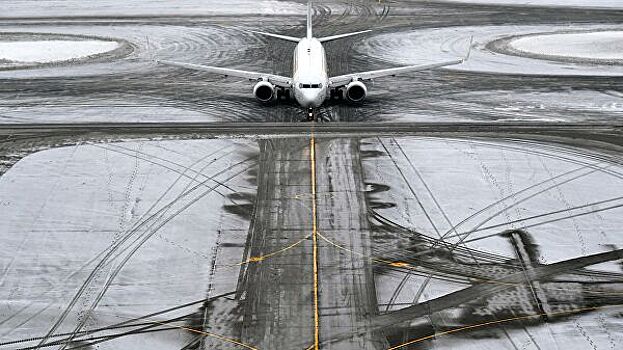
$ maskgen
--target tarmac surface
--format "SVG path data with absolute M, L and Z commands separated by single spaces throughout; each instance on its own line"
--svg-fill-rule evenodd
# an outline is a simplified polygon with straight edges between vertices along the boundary
M 474 65 L 375 81 L 364 105 L 332 101 L 318 111 L 319 122 L 302 122 L 305 113 L 287 100 L 263 107 L 252 98 L 249 83 L 153 64 L 153 57 L 289 74 L 292 45 L 248 33 L 251 28 L 296 36 L 303 32 L 302 2 L 263 1 L 256 7 L 240 0 L 239 9 L 203 7 L 193 16 L 191 2 L 174 9 L 156 2 L 142 12 L 108 0 L 111 6 L 55 10 L 49 1 L 40 3 L 44 15 L 30 18 L 15 1 L 15 15 L 0 19 L 0 40 L 32 33 L 105 38 L 124 43 L 124 49 L 78 61 L 0 70 L 0 332 L 0 349 L 493 349 L 617 349 L 622 345 L 623 243 L 619 230 L 623 223 L 622 90 L 619 63 L 569 62 L 514 56 L 499 45 L 518 35 L 574 30 L 604 30 L 622 25 L 621 9 L 512 6 L 418 1 L 322 1 L 314 4 L 314 25 L 319 36 L 372 28 L 375 32 L 327 45 L 330 76 L 461 54 L 466 37 L 474 34 Z

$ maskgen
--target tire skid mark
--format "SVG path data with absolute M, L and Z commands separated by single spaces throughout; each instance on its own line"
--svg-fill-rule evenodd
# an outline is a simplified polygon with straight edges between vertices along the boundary
M 196 185 L 192 188 L 179 196 L 155 213 L 136 225 L 128 232 L 116 243 L 108 247 L 105 255 L 90 274 L 74 296 L 70 301 L 65 309 L 47 333 L 45 339 L 40 342 L 40 345 L 44 343 L 51 334 L 53 334 L 65 319 L 80 297 L 92 281 L 99 270 L 103 267 L 117 258 L 132 246 L 131 245 L 123 249 L 117 256 L 113 256 L 116 250 L 120 249 L 125 242 L 147 223 L 156 219 L 170 208 L 177 202 L 193 193 L 211 179 L 209 178 L 204 181 Z M 163 226 L 184 210 L 197 201 L 212 192 L 212 190 L 219 187 L 218 184 L 207 189 L 197 198 L 192 201 L 161 224 L 149 235 L 143 234 L 147 239 L 157 232 L 155 231 Z M 247 162 L 254 158 L 252 157 L 232 165 L 212 176 L 211 178 L 225 173 L 234 167 L 238 166 Z M 119 272 L 125 263 L 140 246 L 139 244 L 124 260 L 116 269 L 111 276 L 116 276 Z M 110 278 L 91 307 L 89 314 L 103 296 L 103 294 L 112 281 Z M 83 324 L 79 323 L 79 325 L 75 328 L 75 332 L 79 331 Z M 142 236 L 138 236 L 131 244 L 135 244 Z M 149 231 L 155 224 L 155 222 L 148 227 Z M 234 177 L 239 175 L 248 169 L 237 173 Z M 147 240 L 145 239 L 140 243 L 142 244 Z

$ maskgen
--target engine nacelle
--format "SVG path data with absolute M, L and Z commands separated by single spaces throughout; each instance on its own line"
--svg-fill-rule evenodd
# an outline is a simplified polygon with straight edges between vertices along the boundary
M 360 81 L 353 81 L 346 86 L 345 90 L 345 94 L 347 99 L 352 102 L 362 102 L 367 96 L 367 88 L 365 84 Z
M 274 98 L 275 92 L 275 86 L 267 81 L 260 81 L 254 86 L 253 93 L 256 98 L 260 101 L 264 103 L 270 102 Z

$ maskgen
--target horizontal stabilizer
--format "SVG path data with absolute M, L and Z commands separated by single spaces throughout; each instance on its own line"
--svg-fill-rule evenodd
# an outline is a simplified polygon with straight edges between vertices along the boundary
M 298 43 L 301 39 L 296 37 L 282 35 L 270 33 L 258 31 L 249 31 L 253 33 L 262 35 L 279 39 L 287 41 L 294 42 Z
M 342 34 L 331 36 L 321 38 L 317 39 L 321 42 L 326 42 L 339 39 L 345 38 L 347 37 L 361 34 L 371 32 L 371 30 L 363 30 L 365 31 L 361 31 L 355 32 Z

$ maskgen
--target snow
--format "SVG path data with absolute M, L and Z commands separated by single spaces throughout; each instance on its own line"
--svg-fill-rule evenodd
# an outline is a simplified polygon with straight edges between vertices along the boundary
M 597 60 L 619 60 L 623 59 L 623 31 L 602 31 L 598 32 L 549 34 L 524 36 L 510 42 L 510 46 L 515 49 L 523 52 L 549 56 L 557 56 Z
M 0 105 L 0 124 L 7 123 L 35 123 L 39 122 L 56 123 L 75 122 L 79 123 L 90 122 L 157 122 L 174 120 L 178 122 L 201 122 L 222 120 L 218 115 L 218 109 L 203 112 L 194 110 L 189 108 L 168 106 L 156 99 L 144 101 L 133 101 L 128 98 L 83 98 L 78 97 L 70 100 L 65 100 L 59 97 L 52 103 L 44 103 L 50 100 L 38 100 L 38 103 L 29 103 L 31 99 L 22 100 L 15 103 L 7 101 Z
M 618 349 L 617 345 L 622 341 L 622 334 L 619 330 L 623 328 L 623 323 L 619 315 L 621 309 L 606 309 L 598 313 L 577 315 L 567 320 L 547 323 L 547 326 L 533 327 L 527 326 L 514 328 L 511 322 L 468 330 L 448 335 L 440 335 L 434 338 L 434 350 L 452 350 L 456 349 L 467 350 L 538 349 Z M 491 332 L 497 332 L 498 337 L 481 337 L 473 341 L 474 333 L 480 330 Z
M 600 156 L 581 150 L 536 142 L 415 137 L 393 138 L 362 139 L 362 150 L 383 155 L 362 159 L 365 182 L 387 185 L 388 191 L 374 193 L 375 202 L 396 204 L 396 206 L 374 210 L 389 221 L 435 238 L 455 228 L 460 232 L 466 232 L 480 225 L 503 224 L 500 228 L 471 234 L 469 239 L 518 227 L 524 223 L 508 224 L 511 221 L 623 195 L 620 175 L 621 165 L 598 160 Z M 488 334 L 473 340 L 478 334 L 475 329 L 450 335 L 438 334 L 426 347 L 433 349 L 537 349 L 531 344 L 538 343 L 541 349 L 585 349 L 590 340 L 595 348 L 617 348 L 612 345 L 622 340 L 620 306 L 549 323 L 516 328 L 509 323 L 502 334 L 499 325 L 481 328 Z M 618 208 L 532 227 L 525 230 L 539 247 L 539 261 L 548 264 L 623 246 L 623 239 L 619 233 L 623 222 L 622 209 Z M 376 277 L 377 298 L 382 311 L 393 296 L 395 304 L 389 310 L 401 309 L 414 302 L 414 297 L 426 281 L 423 277 L 390 270 Z M 467 243 L 468 247 L 512 259 L 516 254 L 508 239 L 492 237 Z M 432 278 L 426 285 L 419 301 L 430 300 L 461 289 L 466 286 Z M 453 323 L 452 310 L 446 310 L 432 317 L 430 323 Z M 621 272 L 620 263 L 612 262 L 590 267 L 599 271 Z M 376 253 L 399 251 L 405 246 L 389 240 Z M 606 168 L 601 171 L 590 170 L 594 165 Z M 394 162 L 398 164 L 406 180 L 399 173 Z M 509 338 L 521 345 L 513 347 Z M 384 154 L 386 147 L 393 158 Z M 590 210 L 606 206 L 594 205 Z M 577 169 L 577 173 L 563 174 Z M 458 243 L 455 238 L 446 241 Z M 553 218 L 545 217 L 538 222 Z M 521 191 L 535 185 L 531 190 Z
M 365 181 L 390 186 L 390 191 L 375 194 L 382 203 L 395 203 L 397 207 L 377 210 L 384 216 L 413 230 L 426 233 L 433 238 L 438 238 L 436 231 L 443 233 L 453 231 L 452 225 L 463 222 L 455 228 L 460 232 L 469 232 L 475 228 L 501 224 L 496 228 L 470 234 L 469 239 L 476 238 L 533 223 L 561 217 L 567 214 L 511 224 L 506 223 L 546 213 L 622 196 L 623 189 L 619 175 L 622 166 L 612 164 L 601 171 L 591 170 L 591 166 L 603 167 L 607 164 L 594 160 L 594 155 L 573 149 L 531 142 L 417 138 L 403 138 L 394 140 L 381 139 L 405 174 L 428 213 L 421 210 L 390 159 L 383 157 L 364 160 Z M 532 227 L 527 230 L 541 249 L 542 263 L 551 263 L 607 250 L 609 244 L 623 247 L 623 238 L 618 233 L 623 221 L 622 208 L 617 208 Z M 474 241 L 468 244 L 472 248 L 513 258 L 514 254 L 511 246 L 505 238 L 492 237 Z M 395 143 L 398 142 L 423 179 L 418 177 Z M 384 150 L 373 140 L 366 140 L 365 149 Z M 604 204 L 573 212 L 578 213 L 609 206 Z M 543 182 L 534 189 L 518 194 L 521 189 Z M 621 271 L 617 265 L 604 266 L 603 269 Z M 448 220 L 436 205 L 432 195 L 445 211 Z M 503 199 L 503 201 L 481 212 L 479 210 Z M 547 179 L 567 173 L 555 181 Z M 619 204 L 620 200 L 608 205 Z M 450 242 L 458 241 L 454 237 Z
M 119 47 L 119 43 L 114 41 L 92 40 L 77 41 L 67 40 L 40 40 L 38 41 L 8 41 L 0 42 L 0 59 L 16 62 L 37 63 L 46 63 L 76 59 L 111 51 Z
M 7 25 L 2 28 L 3 35 L 14 33 L 25 35 L 35 33 L 60 36 L 85 36 L 99 38 L 111 38 L 132 43 L 134 49 L 130 55 L 120 55 L 119 59 L 91 62 L 87 65 L 63 65 L 33 69 L 0 71 L 0 78 L 20 78 L 71 76 L 88 76 L 119 73 L 138 74 L 147 72 L 152 75 L 156 65 L 154 58 L 173 60 L 183 57 L 190 62 L 199 62 L 212 65 L 240 65 L 240 47 L 250 50 L 259 47 L 266 47 L 259 38 L 241 34 L 236 26 L 227 26 L 207 24 L 194 27 L 171 25 L 134 25 L 111 20 L 106 25 L 80 24 L 29 25 L 25 24 Z M 262 60 L 253 67 L 245 67 L 252 70 L 262 68 Z
M 376 35 L 362 41 L 355 49 L 358 54 L 401 65 L 419 64 L 452 60 L 465 56 L 472 36 L 474 40 L 469 60 L 462 64 L 442 68 L 448 70 L 492 73 L 499 74 L 575 76 L 623 76 L 623 65 L 597 64 L 593 61 L 583 63 L 555 61 L 531 56 L 526 58 L 519 53 L 503 52 L 497 51 L 513 51 L 508 49 L 494 50 L 489 47 L 490 43 L 513 39 L 518 36 L 562 34 L 581 31 L 587 33 L 622 32 L 623 27 L 619 25 L 577 25 L 524 25 L 470 26 L 424 29 Z M 595 50 L 607 50 L 601 42 L 595 46 Z
M 124 321 L 123 317 L 133 317 L 234 290 L 239 271 L 235 269 L 221 269 L 220 277 L 213 274 L 212 264 L 239 262 L 242 253 L 218 249 L 217 242 L 229 242 L 232 232 L 246 232 L 249 222 L 223 210 L 223 205 L 232 203 L 228 196 L 231 191 L 254 191 L 254 186 L 247 181 L 245 169 L 254 163 L 245 163 L 235 166 L 256 149 L 252 142 L 229 140 L 195 140 L 191 141 L 155 141 L 84 145 L 54 149 L 33 154 L 23 159 L 0 178 L 0 284 L 0 341 L 44 335 L 92 271 L 97 273 L 60 329 L 71 331 L 84 308 L 92 303 L 106 280 L 136 243 L 132 243 L 139 234 L 154 233 L 130 258 L 112 283 L 88 323 L 88 328 Z M 182 337 L 145 335 L 120 339 L 113 344 L 101 344 L 100 349 L 181 348 L 185 341 Z M 133 235 L 104 266 L 96 270 L 95 266 L 102 258 L 102 253 L 128 234 Z M 197 305 L 165 315 L 167 317 L 198 311 Z M 227 183 L 231 190 L 215 186 L 215 182 L 207 180 L 210 176 Z M 181 195 L 204 181 L 206 186 L 200 186 L 185 196 Z
M 0 18 L 11 18 L 85 16 L 127 16 L 178 15 L 251 15 L 255 14 L 264 15 L 278 14 L 305 15 L 305 6 L 294 2 L 271 0 L 234 0 L 225 2 L 214 0 L 177 0 L 173 2 L 169 0 L 135 0 L 131 1 L 113 0 L 86 1 L 80 0 L 41 0 L 36 2 L 37 11 L 33 11 L 33 2 L 26 0 L 3 1 Z
M 469 239 L 520 227 L 523 223 L 510 224 L 511 221 L 623 195 L 620 175 L 621 165 L 599 160 L 599 155 L 583 150 L 535 142 L 505 140 L 410 137 L 388 138 L 362 139 L 362 150 L 382 154 L 362 159 L 365 182 L 387 185 L 390 189 L 373 194 L 375 202 L 396 204 L 395 206 L 374 210 L 389 221 L 435 238 L 456 228 L 459 232 L 468 232 L 479 225 L 502 224 L 499 228 L 471 234 Z M 537 343 L 541 349 L 584 349 L 590 340 L 594 348 L 615 348 L 622 338 L 619 308 L 605 308 L 596 313 L 575 316 L 542 325 L 535 325 L 516 328 L 509 324 L 502 333 L 499 325 L 483 328 L 487 335 L 475 339 L 479 332 L 472 329 L 450 335 L 438 334 L 426 348 L 437 349 L 537 349 L 532 344 Z M 617 208 L 532 227 L 525 230 L 538 246 L 540 262 L 548 264 L 623 246 L 623 239 L 619 233 L 623 223 L 622 208 Z M 425 284 L 420 301 L 433 299 L 466 287 L 459 284 L 433 278 L 427 283 L 423 277 L 390 270 L 376 277 L 377 298 L 383 312 L 389 301 L 397 302 L 389 310 L 401 309 L 414 302 L 414 297 Z M 516 253 L 508 239 L 492 237 L 467 243 L 467 247 L 512 259 Z M 430 323 L 451 324 L 455 316 L 446 310 L 430 318 Z M 399 251 L 405 247 L 399 241 L 387 240 L 376 253 Z M 591 266 L 591 270 L 621 272 L 619 262 Z M 605 168 L 600 171 L 591 170 L 594 165 Z M 520 346 L 513 347 L 507 339 L 511 339 Z M 407 180 L 398 173 L 395 161 Z M 595 205 L 585 212 L 605 206 Z M 549 216 L 537 221 L 541 222 L 553 218 Z M 456 238 L 447 239 L 451 243 L 457 243 Z M 386 148 L 393 158 L 384 155 Z M 564 174 L 577 169 L 577 173 Z M 526 224 L 538 222 L 530 219 Z M 537 186 L 525 191 L 530 186 Z
M 384 114 L 388 120 L 406 122 L 414 120 L 432 122 L 466 120 L 475 120 L 470 116 L 466 116 L 466 110 L 478 115 L 478 120 L 513 121 L 537 121 L 560 122 L 600 121 L 609 122 L 623 117 L 623 95 L 616 91 L 610 90 L 599 91 L 578 89 L 557 91 L 543 91 L 536 89 L 516 90 L 501 90 L 469 91 L 452 94 L 441 100 L 435 95 L 419 99 L 413 106 L 406 104 L 385 107 Z M 448 114 L 441 114 L 429 113 L 431 109 L 444 110 Z M 10 111 L 4 112 L 0 106 L 0 114 L 9 115 Z M 4 120 L 0 116 L 0 123 Z
M 495 5 L 529 6 L 548 7 L 564 7 L 587 8 L 611 8 L 618 9 L 623 8 L 623 2 L 619 0 L 440 0 L 437 2 L 461 3 Z

